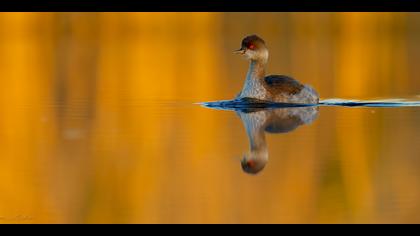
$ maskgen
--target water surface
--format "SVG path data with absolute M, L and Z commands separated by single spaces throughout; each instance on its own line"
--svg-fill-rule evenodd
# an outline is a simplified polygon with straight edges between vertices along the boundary
M 420 223 L 420 108 L 418 104 L 420 89 L 420 34 L 420 16 L 415 13 L 1 13 L 0 21 L 0 223 L 374 223 Z M 316 88 L 324 101 L 320 106 L 261 109 L 209 109 L 198 104 L 205 101 L 230 100 L 241 90 L 248 64 L 231 52 L 239 47 L 242 37 L 253 32 L 264 38 L 270 50 L 268 73 L 289 75 Z M 267 160 L 263 169 L 254 175 L 243 171 L 243 157 L 259 157 Z

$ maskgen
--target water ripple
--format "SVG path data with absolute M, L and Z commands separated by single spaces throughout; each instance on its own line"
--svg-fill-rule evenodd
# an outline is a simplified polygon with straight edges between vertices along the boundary
M 394 99 L 390 99 L 368 100 L 358 100 L 336 99 L 328 99 L 320 101 L 320 105 L 329 106 L 335 106 L 358 107 L 420 107 L 420 100 L 414 100 L 398 98 L 392 98 Z
M 420 100 L 411 99 L 395 98 L 386 99 L 368 100 L 360 100 L 342 99 L 335 98 L 331 99 L 325 99 L 320 101 L 319 104 L 303 104 L 281 103 L 268 102 L 254 99 L 244 99 L 226 100 L 198 103 L 204 107 L 211 108 L 221 110 L 236 110 L 253 108 L 266 109 L 286 108 L 297 107 L 320 106 L 331 106 L 354 107 L 382 107 L 386 108 L 407 107 L 420 107 Z

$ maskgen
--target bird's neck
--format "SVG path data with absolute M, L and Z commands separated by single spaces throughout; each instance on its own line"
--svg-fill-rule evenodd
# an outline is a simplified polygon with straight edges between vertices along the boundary
M 265 65 L 266 64 L 261 61 L 255 60 L 251 60 L 244 86 L 240 95 L 240 98 L 244 98 L 246 97 L 259 99 L 264 100 L 266 92 L 263 85 L 264 84 L 265 70 Z
M 246 80 L 248 81 L 255 80 L 259 80 L 264 79 L 265 75 L 265 64 L 263 61 L 259 60 L 251 60 L 247 74 Z

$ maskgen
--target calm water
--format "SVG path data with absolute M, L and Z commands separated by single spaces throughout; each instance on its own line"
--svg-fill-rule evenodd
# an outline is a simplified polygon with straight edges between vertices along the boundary
M 0 18 L 0 179 L 0 223 L 420 223 L 420 108 L 418 104 L 420 97 L 420 15 L 415 13 L 264 13 L 257 14 L 209 13 L 1 13 Z M 248 64 L 231 52 L 239 47 L 242 37 L 255 32 L 265 39 L 270 49 L 268 72 L 290 75 L 316 88 L 326 103 L 322 106 L 262 110 L 258 109 L 222 110 L 203 107 L 197 103 L 231 99 L 240 91 Z M 251 157 L 258 161 L 246 163 Z

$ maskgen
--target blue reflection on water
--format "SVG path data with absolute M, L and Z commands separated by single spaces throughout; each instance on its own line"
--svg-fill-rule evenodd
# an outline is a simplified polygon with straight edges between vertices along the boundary
M 386 107 L 390 108 L 394 107 L 420 107 L 420 100 L 404 99 L 390 99 L 368 100 L 359 100 L 337 99 L 329 99 L 321 100 L 319 104 L 301 104 L 279 103 L 269 102 L 253 99 L 245 98 L 247 99 L 243 99 L 227 100 L 210 102 L 198 103 L 205 107 L 222 110 L 236 110 L 253 108 L 268 109 L 283 108 L 298 107 L 321 106 L 332 106 L 355 107 Z

